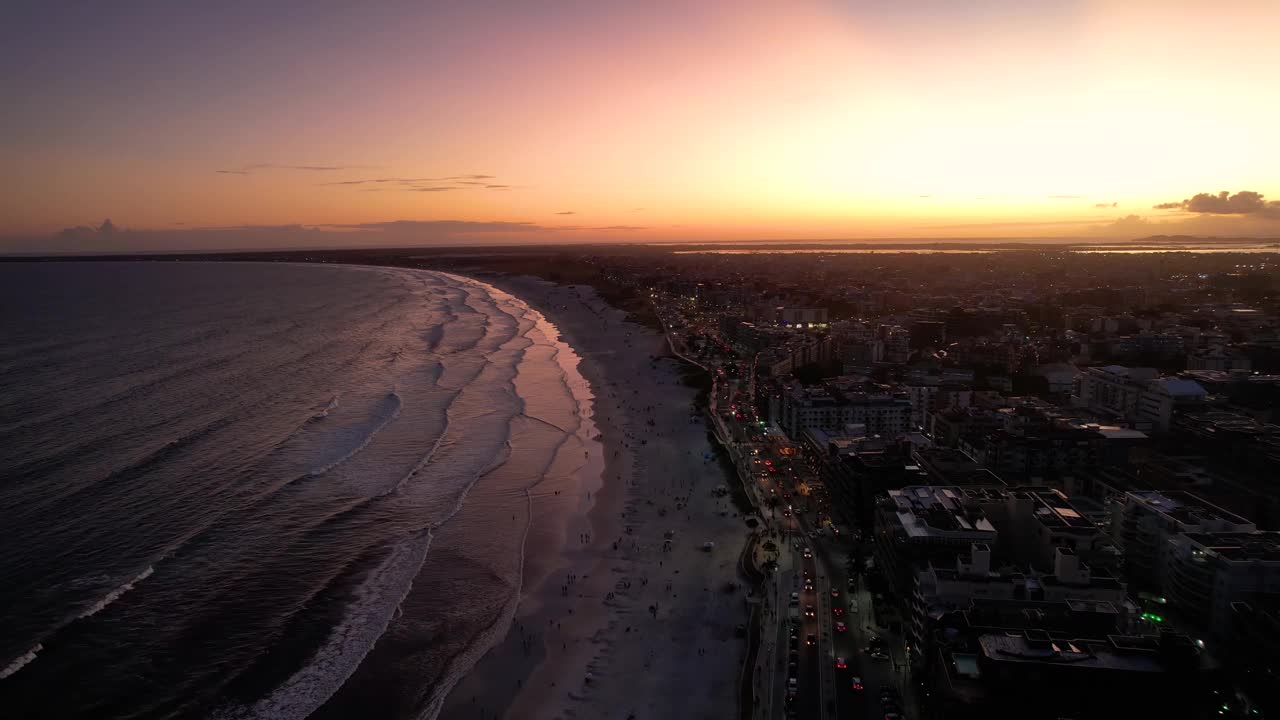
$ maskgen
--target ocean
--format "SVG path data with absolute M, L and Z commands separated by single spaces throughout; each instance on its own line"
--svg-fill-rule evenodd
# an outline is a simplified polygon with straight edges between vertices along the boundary
M 547 320 L 518 299 L 475 280 L 433 272 L 347 266 L 164 262 L 0 264 L 0 714 L 6 718 L 431 718 L 450 688 L 505 631 L 532 565 L 548 572 L 598 460 L 589 387 L 577 370 L 578 358 Z

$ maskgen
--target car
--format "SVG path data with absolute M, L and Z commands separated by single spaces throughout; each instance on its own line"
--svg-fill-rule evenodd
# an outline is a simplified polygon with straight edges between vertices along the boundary
M 861 677 L 855 676 L 851 678 L 851 687 L 852 691 L 857 692 L 862 692 L 864 688 Z
M 842 656 L 838 656 L 835 660 L 836 669 L 842 670 L 848 667 L 846 659 Z
M 813 605 L 806 605 L 804 609 L 804 613 L 806 617 L 816 617 L 816 611 Z
M 799 600 L 799 592 L 790 592 L 790 601 L 793 606 L 797 604 Z
M 834 588 L 830 591 L 832 599 L 836 599 L 840 597 L 840 591 Z
M 813 555 L 811 550 L 807 547 L 805 547 L 802 552 L 803 558 L 806 559 L 812 559 Z
M 808 634 L 805 641 L 807 646 L 815 646 L 817 642 L 816 635 L 812 634 Z
M 885 661 L 889 659 L 888 655 L 882 652 L 873 652 L 868 655 L 873 659 L 881 661 Z
M 798 679 L 794 676 L 789 677 L 787 683 L 788 689 L 793 691 L 798 688 Z
M 844 613 L 844 609 L 838 606 L 833 606 L 832 610 L 833 616 L 837 617 L 841 617 Z
M 837 621 L 834 625 L 834 630 L 837 632 L 846 632 L 847 628 L 846 624 L 842 621 Z

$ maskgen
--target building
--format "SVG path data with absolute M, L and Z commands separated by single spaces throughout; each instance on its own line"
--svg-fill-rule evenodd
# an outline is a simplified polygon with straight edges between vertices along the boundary
M 1259 596 L 1249 600 L 1232 603 L 1231 638 L 1220 653 L 1246 701 L 1250 715 L 1257 709 L 1257 715 L 1275 717 L 1280 713 L 1280 668 L 1275 661 L 1280 655 L 1280 596 Z
M 1099 431 L 1081 428 L 1056 427 L 1022 432 L 995 431 L 981 436 L 971 436 L 959 439 L 959 448 L 980 463 L 1002 477 L 1027 482 L 1039 482 L 1104 464 L 1103 458 L 1107 455 L 1108 437 Z
M 978 544 L 990 547 L 996 544 L 997 532 L 977 503 L 985 490 L 950 486 L 917 485 L 887 492 L 877 506 L 874 523 L 877 542 L 875 558 L 895 592 L 901 597 L 910 597 L 915 572 L 930 565 L 945 566 L 952 564 L 959 555 L 969 552 L 973 545 Z
M 1180 491 L 1136 491 L 1126 493 L 1124 505 L 1113 533 L 1123 553 L 1126 579 L 1134 589 L 1161 591 L 1165 588 L 1173 542 L 1179 535 L 1188 534 L 1249 532 L 1255 530 L 1254 524 L 1241 517 L 1209 503 L 1192 493 Z
M 923 428 L 929 415 L 940 411 L 962 409 L 970 407 L 973 393 L 971 387 L 955 384 L 946 385 L 909 385 L 905 388 L 911 403 L 911 422 L 913 427 Z
M 793 327 L 805 327 L 809 328 L 824 327 L 828 324 L 828 308 L 810 308 L 776 307 L 774 311 L 774 320 L 776 324 Z
M 1154 636 L 1111 635 L 1099 638 L 1066 638 L 1035 628 L 1021 632 L 996 632 L 979 634 L 974 645 L 974 674 L 982 679 L 988 703 L 980 717 L 1055 720 L 1059 718 L 1205 718 L 1211 711 L 1218 667 L 1185 635 L 1169 632 Z
M 938 568 L 931 565 L 916 572 L 914 590 L 911 601 L 911 621 L 907 632 L 909 645 L 918 653 L 926 652 L 926 641 L 935 621 L 949 611 L 968 609 L 975 600 L 998 601 L 1062 602 L 1076 600 L 1105 603 L 1126 617 L 1136 613 L 1136 607 L 1129 600 L 1123 583 L 1108 575 L 1095 576 L 1071 549 L 1060 547 L 1056 549 L 1051 573 L 1011 571 L 997 572 L 992 570 L 990 547 L 975 543 L 967 555 L 957 556 L 954 568 Z
M 1280 596 L 1280 532 L 1245 531 L 1241 532 L 1193 532 L 1172 537 L 1166 560 L 1164 593 L 1179 619 L 1208 634 L 1216 642 L 1225 643 L 1230 641 L 1232 634 L 1233 603 L 1245 602 L 1256 596 Z
M 1074 402 L 1091 410 L 1133 423 L 1140 429 L 1148 428 L 1160 432 L 1167 431 L 1170 427 L 1175 408 L 1198 407 L 1207 400 L 1207 392 L 1196 381 L 1169 377 L 1160 377 L 1154 368 L 1132 368 L 1116 365 L 1083 369 Z
M 963 437 L 976 435 L 981 436 L 999 429 L 1003 427 L 1004 421 L 1000 415 L 985 408 L 968 407 L 939 410 L 926 416 L 925 433 L 933 439 L 935 444 L 950 448 L 956 448 Z
M 924 483 L 927 479 L 923 470 L 916 465 L 911 453 L 912 445 L 906 441 L 877 437 L 867 437 L 863 428 L 857 425 L 857 431 L 847 430 L 842 433 L 828 433 L 820 429 L 811 429 L 804 434 L 817 460 L 819 472 L 829 491 L 834 513 L 846 523 L 866 527 L 872 525 L 875 498 L 890 490 Z
M 1000 477 L 983 467 L 962 451 L 945 447 L 918 447 L 912 449 L 912 457 L 916 465 L 927 474 L 930 483 L 938 485 L 954 485 L 999 487 L 1005 484 Z
M 1087 517 L 1060 490 L 1038 486 L 1023 486 L 991 490 L 978 500 L 979 505 L 1000 535 L 1000 556 L 1020 567 L 1031 567 L 1042 571 L 1057 570 L 1060 551 L 1068 551 L 1083 562 L 1098 568 L 1111 568 L 1119 563 L 1112 537 L 1096 521 Z
M 817 387 L 806 387 L 798 383 L 792 383 L 782 388 L 776 421 L 791 437 L 801 437 L 806 430 L 813 428 L 834 430 L 853 424 L 864 426 L 868 434 L 894 437 L 910 430 L 911 403 L 905 394 L 895 392 L 884 386 L 867 383 L 851 383 L 829 382 Z

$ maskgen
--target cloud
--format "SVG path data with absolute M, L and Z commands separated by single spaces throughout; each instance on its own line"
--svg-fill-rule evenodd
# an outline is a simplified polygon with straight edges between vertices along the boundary
M 1152 207 L 1162 210 L 1181 210 L 1192 213 L 1212 215 L 1259 215 L 1270 218 L 1280 219 L 1280 201 L 1266 201 L 1263 194 L 1253 191 L 1242 191 L 1232 194 L 1228 191 L 1222 191 L 1216 194 L 1199 193 L 1188 199 L 1178 202 L 1161 203 Z
M 94 241 L 111 239 L 119 230 L 108 217 L 98 227 L 80 226 L 66 228 L 58 233 L 58 237 L 67 240 L 90 240 Z
M 261 170 L 289 170 L 315 172 L 324 172 L 359 169 L 369 169 L 370 166 L 349 165 L 300 165 L 265 163 L 259 163 L 239 167 L 235 169 L 218 169 L 213 172 L 221 174 L 249 175 Z
M 561 211 L 563 212 L 558 212 L 554 214 L 561 215 L 574 215 L 577 213 L 574 211 Z
M 932 195 L 927 194 L 924 194 L 920 195 L 916 195 L 915 198 L 920 199 L 928 199 L 932 197 Z
M 506 189 L 512 186 L 490 183 L 496 176 L 472 173 L 452 176 L 422 177 L 387 177 L 334 181 L 318 183 L 319 186 L 347 186 L 382 185 L 399 186 L 398 189 L 409 192 L 443 192 L 453 190 L 482 189 Z
M 448 220 L 422 221 L 401 220 L 394 221 L 352 224 L 328 224 L 315 227 L 343 230 L 359 230 L 402 233 L 411 231 L 422 232 L 479 233 L 496 233 L 542 231 L 548 228 L 532 222 L 521 221 L 517 222 L 507 221 L 470 221 Z
M 627 211 L 630 212 L 640 212 L 645 210 L 647 208 L 641 207 L 637 207 L 629 210 Z
M 1095 208 L 1113 208 L 1118 207 L 1118 202 L 1104 203 L 1096 203 L 1092 206 Z
M 1048 199 L 1082 199 L 1086 196 L 1074 195 L 1050 195 Z
M 587 228 L 591 230 L 604 231 L 635 231 L 649 229 L 644 226 L 620 225 L 613 225 L 611 226 L 604 226 Z
M 37 236 L 0 236 L 0 253 L 49 254 L 72 253 L 159 253 L 286 250 L 332 248 L 418 247 L 545 242 L 563 229 L 524 221 L 401 220 L 369 223 L 305 225 L 301 224 L 164 227 L 153 229 L 120 228 L 108 220 L 97 226 L 70 227 L 56 233 Z

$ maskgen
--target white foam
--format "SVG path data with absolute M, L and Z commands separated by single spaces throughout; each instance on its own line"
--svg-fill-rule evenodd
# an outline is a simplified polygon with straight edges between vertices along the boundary
M 412 586 L 412 580 L 420 570 L 431 541 L 431 534 L 424 532 L 398 543 L 385 560 L 369 574 L 369 578 L 361 587 L 343 619 L 332 631 L 324 643 L 304 666 L 267 696 L 251 705 L 222 708 L 211 716 L 220 720 L 302 720 L 321 707 L 354 672 L 385 631 Z
M 38 652 L 43 649 L 42 644 L 37 644 L 0 671 L 0 680 L 12 675 L 36 658 Z
M 136 576 L 127 582 L 113 590 L 100 600 L 79 614 L 77 618 L 86 618 L 91 616 L 102 610 L 134 587 L 135 584 L 144 580 L 153 574 L 154 570 L 153 566 L 149 566 Z

